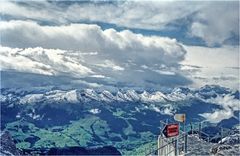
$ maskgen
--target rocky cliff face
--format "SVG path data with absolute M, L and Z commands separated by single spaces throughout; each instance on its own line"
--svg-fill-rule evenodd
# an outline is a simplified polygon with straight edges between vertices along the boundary
M 16 148 L 16 145 L 13 140 L 9 132 L 7 131 L 3 131 L 5 132 L 1 132 L 1 140 L 0 138 L 1 142 L 0 151 L 0 155 L 5 156 L 5 155 L 9 155 L 20 156 L 21 154 L 20 150 Z
M 121 155 L 121 153 L 115 148 L 111 146 L 104 146 L 106 147 L 92 148 L 75 147 L 59 148 L 54 148 L 50 149 L 47 153 L 47 155 Z
M 240 149 L 240 136 L 239 132 L 236 134 L 230 135 L 222 139 L 219 143 L 220 144 L 217 144 L 211 148 L 211 152 L 216 155 L 239 155 Z
M 12 156 L 29 155 L 37 154 L 44 155 L 121 155 L 121 153 L 114 147 L 110 146 L 98 147 L 92 148 L 76 147 L 78 146 L 72 147 L 59 148 L 41 149 L 32 149 L 30 150 L 24 149 L 20 151 L 16 146 L 9 132 L 7 131 L 5 131 L 1 133 L 1 138 L 0 155 L 3 156 L 9 156 L 14 155 Z
M 23 149 L 22 151 L 23 155 L 121 155 L 121 154 L 115 147 L 109 146 L 99 147 L 89 148 L 85 147 L 73 146 L 74 147 L 70 147 L 60 148 L 56 147 L 48 149 Z

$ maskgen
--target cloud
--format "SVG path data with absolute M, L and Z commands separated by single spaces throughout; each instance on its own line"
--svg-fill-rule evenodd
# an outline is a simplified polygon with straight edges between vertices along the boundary
M 218 123 L 225 119 L 228 119 L 234 116 L 233 112 L 229 109 L 227 110 L 220 110 L 218 109 L 211 113 L 204 113 L 199 115 L 207 119 L 205 120 L 212 123 Z
M 152 36 L 146 36 L 134 33 L 128 30 L 118 31 L 111 29 L 102 30 L 99 26 L 86 24 L 73 24 L 61 26 L 43 26 L 31 21 L 2 21 L 0 27 L 2 34 L 1 60 L 2 69 L 6 70 L 13 69 L 17 71 L 35 73 L 50 75 L 65 75 L 80 78 L 88 77 L 89 80 L 96 79 L 90 83 L 96 83 L 100 86 L 99 82 L 109 85 L 126 86 L 148 88 L 160 86 L 171 86 L 187 84 L 192 82 L 185 78 L 179 70 L 179 62 L 184 60 L 186 52 L 182 45 L 178 43 L 175 39 L 171 39 L 166 37 Z M 149 68 L 142 69 L 143 64 Z M 93 75 L 102 75 L 100 78 Z
M 234 98 L 234 96 L 229 95 L 226 95 L 222 96 L 218 96 L 218 97 L 207 100 L 207 102 L 213 103 L 221 106 L 225 109 L 230 109 L 234 111 L 240 110 L 239 109 L 239 100 Z
M 134 61 L 144 62 L 149 64 L 155 62 L 164 62 L 164 64 L 174 64 L 184 59 L 185 51 L 179 43 L 175 39 L 163 38 L 165 37 L 150 36 L 150 37 L 139 34 L 135 34 L 128 30 L 126 30 L 119 32 L 113 29 L 109 29 L 103 30 L 97 25 L 80 24 L 72 24 L 64 26 L 42 26 L 34 22 L 28 21 L 15 21 L 5 22 L 1 22 L 0 30 L 2 33 L 2 46 L 25 48 L 39 46 L 45 48 L 49 48 L 69 50 L 80 50 L 84 52 L 99 52 L 99 56 L 107 55 L 113 57 L 116 59 L 127 59 L 131 62 L 131 59 L 135 59 Z
M 239 71 L 237 70 L 239 66 L 239 46 L 225 46 L 217 48 L 202 47 L 196 46 L 184 46 L 184 47 L 187 52 L 185 56 L 185 60 L 181 62 L 181 70 L 186 72 L 186 76 L 188 76 L 192 79 L 194 83 L 191 85 L 195 87 L 199 87 L 208 84 L 216 84 L 227 87 L 237 89 L 239 88 Z
M 212 46 L 222 44 L 227 40 L 234 37 L 234 35 L 239 39 L 239 2 L 235 1 L 237 2 L 215 2 L 208 5 L 204 7 L 204 10 L 198 12 L 196 16 L 194 21 L 191 26 L 191 35 L 202 38 L 208 44 L 206 45 Z
M 120 86 L 127 84 L 132 87 L 141 84 L 141 87 L 170 86 L 192 84 L 192 86 L 200 86 L 206 84 L 217 84 L 233 88 L 239 87 L 238 67 L 238 55 L 239 46 L 229 46 L 223 45 L 230 39 L 238 36 L 238 14 L 239 6 L 238 2 L 186 2 L 159 2 L 155 1 L 147 2 L 131 1 L 109 2 L 71 2 L 67 3 L 63 1 L 58 2 L 46 1 L 25 2 L 1 1 L 3 20 L 0 24 L 1 38 L 1 42 L 2 46 L 11 48 L 11 51 L 15 51 L 14 55 L 8 55 L 7 52 L 3 52 L 2 63 L 3 69 L 13 69 L 19 71 L 36 73 L 48 75 L 63 75 L 67 73 L 71 76 L 92 79 L 96 79 L 98 85 L 100 81 L 111 85 L 116 84 Z M 220 44 L 221 48 L 211 48 L 191 46 L 184 46 L 176 40 L 167 37 L 153 36 L 134 33 L 127 28 L 161 32 L 179 29 L 191 37 L 198 37 L 205 41 L 207 45 L 212 46 Z M 27 51 L 37 51 L 36 47 L 42 47 L 42 51 L 46 51 L 36 58 L 26 52 Z M 55 56 L 50 58 L 52 50 Z M 55 58 L 61 57 L 56 63 Z M 43 61 L 46 56 L 49 61 Z M 24 55 L 19 51 L 25 51 Z M 218 18 L 220 14 L 222 18 Z M 14 48 L 21 48 L 21 50 Z
M 235 111 L 240 111 L 239 104 L 239 100 L 234 98 L 235 97 L 228 94 L 227 95 L 219 96 L 218 96 L 215 98 L 213 98 L 205 100 L 203 101 L 210 103 L 218 105 L 222 107 L 222 109 L 218 109 L 211 113 L 205 113 L 199 115 L 203 116 L 208 121 L 212 123 L 217 123 L 225 119 L 228 119 L 232 117 L 235 117 L 234 114 Z
M 46 1 L 38 2 L 13 2 L 5 1 L 0 5 L 3 6 L 1 12 L 7 20 L 15 19 L 16 20 L 33 20 L 46 25 L 64 25 L 72 23 L 103 23 L 116 25 L 118 27 L 123 27 L 128 28 L 160 31 L 178 29 L 186 29 L 189 36 L 201 38 L 207 45 L 212 46 L 226 43 L 232 39 L 239 41 L 239 21 L 238 13 L 239 9 L 239 1 L 225 2 L 213 2 L 188 2 L 166 1 L 162 2 L 156 1 L 132 1 L 100 2 L 102 3 L 94 2 L 90 2 L 86 3 L 78 2 L 67 3 L 63 1 L 57 2 L 50 2 Z
M 109 60 L 105 60 L 103 64 L 95 64 L 98 66 L 106 68 L 111 68 L 111 69 L 116 71 L 120 71 L 124 70 L 124 68 L 114 64 L 113 62 Z
M 114 62 L 120 61 L 107 58 L 100 57 L 99 59 L 95 59 L 95 55 L 84 55 L 79 51 L 71 51 L 55 49 L 45 49 L 37 47 L 35 48 L 24 48 L 22 49 L 18 48 L 0 47 L 0 62 L 2 71 L 9 71 L 21 72 L 27 76 L 24 76 L 20 74 L 16 80 L 12 74 L 2 73 L 8 76 L 8 78 L 2 80 L 2 86 L 8 87 L 9 83 L 12 85 L 11 81 L 14 81 L 15 86 L 19 86 L 21 84 L 25 84 L 32 85 L 32 87 L 41 85 L 42 86 L 54 85 L 65 86 L 68 88 L 82 86 L 87 86 L 91 88 L 109 88 L 116 87 L 125 88 L 148 89 L 153 88 L 155 89 L 163 87 L 173 87 L 177 85 L 183 85 L 191 82 L 178 72 L 174 75 L 162 73 L 158 73 L 150 69 L 143 70 L 143 72 L 139 72 L 140 65 L 130 64 L 124 60 L 120 62 L 123 67 L 119 66 Z M 27 73 L 41 74 L 39 75 L 32 75 L 39 77 L 34 79 L 30 78 L 33 76 Z M 52 77 L 45 77 L 40 75 L 47 75 Z M 155 67 L 149 66 L 153 68 Z
M 195 11 L 195 7 L 186 7 L 184 4 L 171 2 L 163 2 L 151 1 L 147 2 L 141 1 L 121 1 L 112 3 L 106 2 L 99 3 L 97 2 L 82 3 L 80 2 L 68 3 L 64 2 L 49 2 L 45 1 L 41 2 L 22 2 L 20 3 L 16 2 L 12 2 L 4 1 L 6 2 L 1 2 L 3 7 L 1 11 L 4 15 L 10 15 L 14 19 L 28 19 L 37 20 L 50 21 L 54 20 L 55 23 L 61 24 L 65 24 L 71 22 L 79 22 L 83 21 L 90 22 L 101 22 L 115 24 L 121 26 L 133 28 L 140 28 L 152 30 L 152 29 L 157 30 L 165 28 L 167 24 L 178 19 L 181 19 Z M 34 11 L 39 8 L 38 12 Z M 48 13 L 51 11 L 51 14 Z
M 66 51 L 60 50 L 48 49 L 38 48 L 40 47 L 34 48 L 19 49 L 17 48 L 13 49 L 8 47 L 1 47 L 0 50 L 0 56 L 1 70 L 4 70 L 13 69 L 17 71 L 24 72 L 34 73 L 46 75 L 56 75 L 61 74 L 63 75 L 67 73 L 71 73 L 72 77 L 73 76 L 81 77 L 84 76 L 95 73 L 90 69 L 80 64 L 80 61 L 76 61 L 72 58 L 68 56 L 65 55 Z
M 89 76 L 94 78 L 93 75 L 101 75 L 106 78 L 99 78 L 95 77 L 97 80 L 103 79 L 104 83 L 111 85 L 115 84 L 122 86 L 126 84 L 132 87 L 141 84 L 142 87 L 151 87 L 155 88 L 156 85 L 170 86 L 191 84 L 193 80 L 192 86 L 197 87 L 207 84 L 217 84 L 232 88 L 237 88 L 239 84 L 238 70 L 235 69 L 239 67 L 238 58 L 239 46 L 225 46 L 218 48 L 213 48 L 183 45 L 172 39 L 166 37 L 152 36 L 146 36 L 134 33 L 128 30 L 118 31 L 114 29 L 102 29 L 98 26 L 93 24 L 74 24 L 58 26 L 43 26 L 31 21 L 2 21 L 0 27 L 2 34 L 2 45 L 9 47 L 18 47 L 23 49 L 12 48 L 6 49 L 2 48 L 1 60 L 3 69 L 13 69 L 24 72 L 30 72 L 50 75 L 67 74 L 77 77 L 84 77 Z M 28 47 L 37 47 L 39 46 L 43 48 L 33 48 L 28 49 Z M 30 62 L 25 65 L 24 62 Z M 232 79 L 225 79 L 227 77 Z

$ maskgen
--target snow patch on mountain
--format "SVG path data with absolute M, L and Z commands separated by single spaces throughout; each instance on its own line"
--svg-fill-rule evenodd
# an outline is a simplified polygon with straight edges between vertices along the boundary
M 116 98 L 108 91 L 104 90 L 103 92 L 99 94 L 99 98 L 100 97 L 102 101 L 110 102 L 116 100 Z
M 156 102 L 165 102 L 167 98 L 166 95 L 165 96 L 162 92 L 158 91 L 151 94 L 145 91 L 143 93 L 139 95 L 141 100 L 141 101 L 146 102 L 153 102 L 151 103 Z
M 89 110 L 89 112 L 93 114 L 97 114 L 101 113 L 101 110 L 96 108 L 94 109 Z
M 79 101 L 78 99 L 77 92 L 76 90 L 64 91 L 59 90 L 55 90 L 53 91 L 47 92 L 46 94 L 46 98 L 50 100 L 50 101 L 61 102 L 66 102 L 75 103 Z
M 40 102 L 41 100 L 45 98 L 43 94 L 31 94 L 27 95 L 20 99 L 20 103 L 23 104 L 30 103 L 28 104 Z
M 125 102 L 129 102 L 139 104 L 144 104 L 143 109 L 151 109 L 157 112 L 164 114 L 172 115 L 177 109 L 181 105 L 181 101 L 190 100 L 192 99 L 199 100 L 210 105 L 215 105 L 220 106 L 197 115 L 204 117 L 208 121 L 213 123 L 217 123 L 225 119 L 228 119 L 232 117 L 238 118 L 234 116 L 235 111 L 240 111 L 239 106 L 240 100 L 235 97 L 234 91 L 230 92 L 230 91 L 220 87 L 220 89 L 216 86 L 208 86 L 199 89 L 201 90 L 193 90 L 186 88 L 174 88 L 171 92 L 167 92 L 153 91 L 154 92 L 142 91 L 143 92 L 132 90 L 121 90 L 115 91 L 87 89 L 79 90 L 61 90 L 54 88 L 43 90 L 26 91 L 17 89 L 14 92 L 14 89 L 2 89 L 2 93 L 0 97 L 1 103 L 11 103 L 7 106 L 10 107 L 16 104 L 22 104 L 63 103 L 87 103 L 93 101 L 106 103 Z M 211 90 L 211 88 L 214 89 L 216 90 Z
M 167 95 L 167 99 L 171 101 L 178 101 L 185 100 L 194 96 L 192 94 L 190 91 L 188 92 L 187 92 L 180 88 L 175 88 L 171 93 Z

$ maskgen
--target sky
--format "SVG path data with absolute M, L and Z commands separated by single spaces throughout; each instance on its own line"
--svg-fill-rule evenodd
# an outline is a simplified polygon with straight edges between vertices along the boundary
M 25 1 L 21 0 L 11 1 L 0 1 L 1 10 L 0 32 L 1 37 L 0 58 L 1 71 L 13 71 L 19 74 L 18 83 L 24 84 L 20 79 L 26 79 L 22 75 L 28 75 L 41 76 L 46 81 L 53 77 L 56 81 L 55 85 L 64 84 L 73 87 L 104 88 L 113 88 L 156 89 L 186 86 L 195 88 L 208 84 L 220 85 L 233 89 L 239 89 L 239 1 L 114 1 Z

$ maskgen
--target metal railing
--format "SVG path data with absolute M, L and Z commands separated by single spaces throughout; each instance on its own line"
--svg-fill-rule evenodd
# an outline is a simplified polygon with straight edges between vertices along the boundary
M 179 136 L 171 141 L 165 138 L 165 140 L 166 144 L 154 150 L 152 150 L 145 155 L 158 155 L 160 150 L 170 145 L 174 147 L 175 148 L 167 153 L 164 154 L 167 155 L 173 153 L 175 154 L 173 155 L 179 155 L 181 151 L 182 152 L 187 153 L 188 151 L 187 147 L 188 143 L 187 141 L 188 135 L 193 134 L 197 134 L 197 136 L 205 141 L 209 142 L 218 142 L 222 140 L 224 138 L 230 135 L 235 134 L 234 130 L 226 128 L 221 127 L 217 127 L 221 130 L 216 134 L 212 135 L 207 133 L 203 131 L 203 128 L 205 128 L 209 126 L 209 124 L 205 124 L 205 126 L 204 127 L 204 122 L 194 122 L 196 123 L 191 123 L 185 126 L 185 124 L 183 130 L 180 129 L 179 132 Z M 160 121 L 163 126 L 160 127 L 163 127 L 169 122 L 166 122 Z M 164 137 L 161 138 L 164 139 Z
M 171 140 L 173 141 L 164 140 L 166 141 L 166 145 L 165 143 L 164 145 L 160 147 L 155 150 L 151 151 L 145 155 L 149 155 L 147 156 L 151 155 L 157 155 L 159 151 L 160 150 L 172 144 L 174 144 L 172 145 L 176 144 L 176 140 Z M 171 150 L 168 154 L 171 152 L 172 152 Z M 164 138 L 163 137 L 163 139 L 164 139 Z M 173 151 L 174 151 L 174 150 L 173 149 Z

